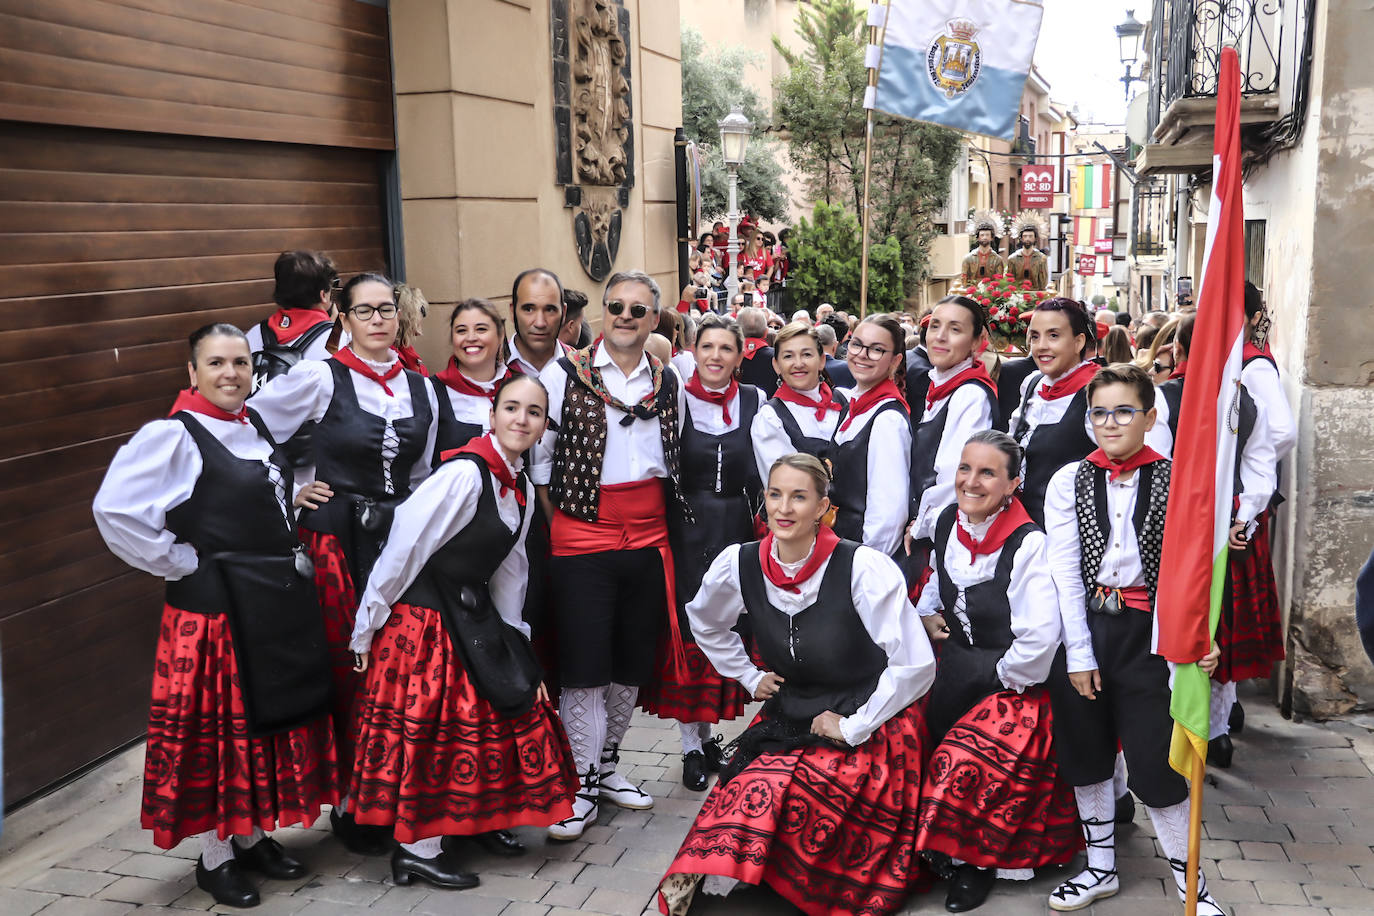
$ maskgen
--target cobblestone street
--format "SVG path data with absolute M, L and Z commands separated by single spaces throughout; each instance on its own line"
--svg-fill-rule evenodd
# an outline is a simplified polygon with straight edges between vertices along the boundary
M 1245 695 L 1249 723 L 1237 743 L 1236 765 L 1207 786 L 1205 864 L 1215 895 L 1238 916 L 1254 914 L 1352 916 L 1374 912 L 1374 827 L 1363 814 L 1374 807 L 1374 736 L 1355 723 L 1297 724 L 1283 720 L 1257 693 Z M 581 840 L 566 844 L 547 843 L 539 830 L 521 830 L 531 854 L 515 860 L 473 856 L 471 866 L 481 874 L 482 887 L 464 893 L 392 885 L 387 860 L 350 855 L 328 832 L 326 818 L 314 829 L 290 828 L 274 834 L 317 872 L 305 881 L 264 883 L 261 916 L 352 914 L 462 914 L 466 916 L 561 916 L 577 912 L 631 916 L 657 912 L 653 892 L 704 796 L 681 787 L 676 727 L 641 715 L 630 732 L 623 761 L 657 800 L 651 813 L 602 808 L 599 822 Z M 195 842 L 162 853 L 137 825 L 141 747 L 116 758 L 61 792 L 20 811 L 8 821 L 0 853 L 0 915 L 85 916 L 225 911 L 194 886 Z M 1181 913 L 1164 860 L 1157 857 L 1147 817 L 1141 809 L 1134 824 L 1118 832 L 1122 893 L 1084 913 L 1140 915 Z M 1000 882 L 982 911 L 992 915 L 1047 913 L 1046 896 L 1064 873 L 1049 869 L 1028 885 Z M 769 890 L 748 890 L 725 899 L 704 897 L 692 913 L 772 916 L 794 911 Z M 943 889 L 912 899 L 904 913 L 943 913 Z M 65 806 L 72 816 L 55 829 L 45 829 Z

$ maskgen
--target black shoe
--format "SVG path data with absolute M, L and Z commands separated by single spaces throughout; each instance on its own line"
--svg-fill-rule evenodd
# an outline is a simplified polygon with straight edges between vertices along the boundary
M 706 774 L 707 762 L 702 751 L 691 751 L 683 756 L 683 769 L 682 782 L 685 787 L 694 791 L 704 790 L 708 784 L 708 778 Z
M 965 912 L 978 908 L 987 900 L 996 877 L 996 870 L 992 868 L 983 869 L 976 866 L 966 864 L 958 867 L 952 884 L 947 893 L 945 907 L 947 911 L 956 913 Z
M 1244 731 L 1245 723 L 1245 712 L 1241 703 L 1237 701 L 1233 705 L 1228 718 L 1228 725 L 1230 734 L 1240 734 Z
M 718 735 L 703 742 L 703 752 L 706 770 L 713 773 L 719 773 L 724 765 L 723 736 Z
M 527 850 L 514 833 L 508 830 L 501 829 L 473 835 L 466 837 L 471 840 L 484 851 L 493 855 L 505 857 L 517 857 L 525 854 Z
M 480 885 L 478 875 L 460 870 L 454 853 L 442 852 L 431 860 L 415 856 L 399 846 L 392 853 L 391 863 L 393 880 L 396 885 L 409 885 L 415 879 L 419 879 L 436 887 L 461 890 L 474 888 Z
M 332 831 L 350 851 L 360 855 L 371 856 L 387 855 L 391 850 L 389 832 L 382 828 L 358 824 L 351 813 L 339 813 L 337 809 L 331 809 L 330 820 Z
M 243 873 L 236 860 L 231 859 L 212 870 L 206 869 L 202 860 L 198 859 L 196 866 L 196 882 L 199 888 L 209 893 L 218 904 L 240 908 L 256 907 L 260 902 L 259 892 Z
M 304 877 L 307 873 L 305 866 L 286 852 L 280 844 L 270 837 L 265 837 L 246 849 L 234 844 L 235 857 L 241 868 L 257 872 L 276 880 L 290 880 Z
M 1229 734 L 1219 736 L 1210 740 L 1208 744 L 1207 762 L 1211 765 L 1223 769 L 1231 768 L 1234 752 L 1234 746 Z
M 949 855 L 939 851 L 923 850 L 920 855 L 927 865 L 930 871 L 940 880 L 950 880 L 955 877 L 957 869 Z
M 1128 824 L 1133 823 L 1136 812 L 1136 806 L 1134 798 L 1129 789 L 1124 795 L 1116 799 L 1114 820 L 1115 824 Z

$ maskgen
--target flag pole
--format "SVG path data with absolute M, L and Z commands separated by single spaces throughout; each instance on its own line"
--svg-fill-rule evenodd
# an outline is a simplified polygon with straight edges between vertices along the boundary
M 1205 772 L 1205 759 L 1194 750 L 1193 757 L 1190 790 L 1190 811 L 1188 841 L 1188 855 L 1186 869 L 1186 889 L 1185 916 L 1196 916 L 1197 912 L 1199 885 L 1203 795 Z
M 870 235 L 871 229 L 870 191 L 871 185 L 871 165 L 874 122 L 874 110 L 872 103 L 876 96 L 876 90 L 881 63 L 882 46 L 885 36 L 888 12 L 891 0 L 884 2 L 881 30 L 875 22 L 872 12 L 876 7 L 876 2 L 871 5 L 868 23 L 869 47 L 878 47 L 878 60 L 867 70 L 868 82 L 864 101 L 866 110 L 864 168 L 861 214 L 862 226 L 860 296 L 860 319 L 865 318 L 867 313 Z

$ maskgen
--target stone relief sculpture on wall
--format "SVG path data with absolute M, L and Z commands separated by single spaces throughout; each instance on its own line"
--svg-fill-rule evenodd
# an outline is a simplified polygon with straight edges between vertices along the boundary
M 557 182 L 565 188 L 565 205 L 572 210 L 574 235 L 581 263 L 591 279 L 599 281 L 609 275 L 619 248 L 623 208 L 627 206 L 634 179 L 634 162 L 629 49 L 629 14 L 619 0 L 551 0 L 551 11 Z

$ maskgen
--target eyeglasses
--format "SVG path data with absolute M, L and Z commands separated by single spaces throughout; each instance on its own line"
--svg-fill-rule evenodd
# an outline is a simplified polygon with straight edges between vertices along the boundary
M 848 347 L 848 352 L 857 354 L 872 359 L 881 360 L 889 355 L 891 351 L 883 347 L 876 345 L 866 345 L 856 340 L 851 340 Z
M 1167 371 L 1172 372 L 1175 367 L 1173 364 L 1162 364 L 1159 360 L 1155 360 L 1152 365 L 1153 372 L 1156 374 Z
M 379 314 L 383 319 L 391 319 L 397 316 L 398 309 L 395 304 L 388 304 L 376 307 L 367 305 L 359 305 L 349 308 L 347 313 L 364 322 L 370 320 L 375 314 Z
M 649 308 L 646 306 L 638 303 L 628 305 L 620 300 L 611 300 L 605 304 L 606 310 L 613 316 L 619 317 L 628 307 L 630 316 L 636 320 L 644 318 L 648 314 Z
M 1134 420 L 1137 414 L 1147 413 L 1146 409 L 1127 406 L 1119 406 L 1114 408 L 1094 408 L 1089 411 L 1089 417 L 1093 426 L 1100 427 L 1106 425 L 1110 417 L 1117 425 L 1122 426 L 1130 425 Z

